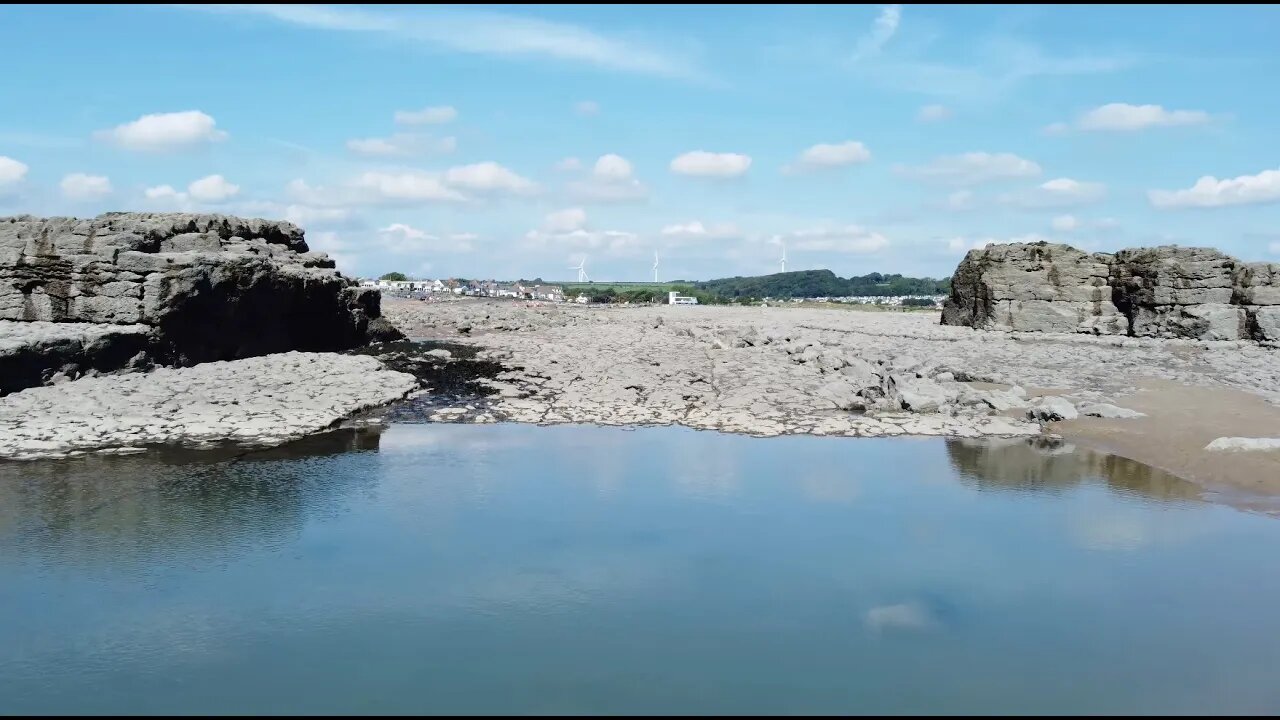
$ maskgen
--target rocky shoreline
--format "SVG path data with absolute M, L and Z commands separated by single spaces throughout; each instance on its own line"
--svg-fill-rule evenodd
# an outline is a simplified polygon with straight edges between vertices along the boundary
M 0 219 L 0 459 L 27 459 L 167 446 L 278 445 L 346 423 L 427 421 L 669 425 L 752 435 L 1011 437 L 1068 436 L 1190 478 L 1280 491 L 1280 353 L 1269 345 L 1277 275 L 1274 266 L 1244 264 L 1206 249 L 1165 248 L 1090 256 L 1065 246 L 1011 245 L 970 252 L 953 277 L 953 297 L 939 313 L 868 312 L 839 306 L 707 307 L 645 306 L 596 307 L 471 299 L 434 303 L 388 298 L 337 273 L 330 258 L 310 251 L 295 225 L 212 215 L 108 214 L 90 220 L 18 218 Z
M 383 312 L 409 336 L 467 343 L 482 349 L 478 357 L 514 366 L 482 382 L 495 392 L 471 401 L 469 410 L 436 406 L 421 413 L 428 420 L 462 422 L 589 423 L 607 425 L 669 425 L 764 436 L 798 433 L 858 437 L 925 435 L 956 437 L 1028 436 L 1059 433 L 1071 424 L 1144 422 L 1148 433 L 1160 433 L 1160 419 L 1128 406 L 1151 380 L 1214 389 L 1227 405 L 1238 395 L 1261 398 L 1274 416 L 1262 415 L 1254 430 L 1260 435 L 1280 433 L 1280 353 L 1252 342 L 1095 336 L 1066 333 L 987 332 L 939 325 L 936 313 L 889 313 L 789 307 L 628 307 L 532 306 L 516 301 L 481 300 L 441 303 L 386 299 Z M 1280 479 L 1280 456 L 1269 452 L 1265 462 L 1274 464 Z

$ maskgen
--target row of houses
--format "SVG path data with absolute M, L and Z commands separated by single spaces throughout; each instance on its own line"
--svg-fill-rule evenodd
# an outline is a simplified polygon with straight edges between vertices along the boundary
M 902 306 L 905 300 L 929 300 L 939 309 L 943 306 L 946 295 L 905 295 L 903 296 L 856 296 L 834 297 L 792 298 L 792 302 L 798 303 L 803 302 L 825 302 L 855 304 L 866 304 L 890 306 Z
M 460 296 L 492 297 L 559 302 L 564 302 L 563 290 L 558 286 L 542 284 L 516 283 L 505 283 L 489 280 L 430 279 L 398 281 L 397 280 L 362 280 L 361 286 L 376 288 L 388 294 L 410 296 L 441 295 L 448 294 Z

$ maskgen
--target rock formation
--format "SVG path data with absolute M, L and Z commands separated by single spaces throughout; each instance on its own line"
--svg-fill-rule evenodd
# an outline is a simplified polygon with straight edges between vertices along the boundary
M 1087 253 L 1063 244 L 1039 243 L 995 245 L 969 252 L 953 274 L 951 295 L 944 305 L 942 324 L 1031 332 L 1055 332 L 1210 340 L 1239 340 L 1280 341 L 1280 264 L 1245 263 L 1213 249 L 1170 246 L 1122 250 L 1114 254 Z
M 15 217 L 0 219 L 0 320 L 147 327 L 146 355 L 154 363 L 183 366 L 294 350 L 325 351 L 343 350 L 399 334 L 380 318 L 380 295 L 339 274 L 326 254 L 310 252 L 300 229 L 290 223 L 196 214 L 108 213 L 92 219 Z M 22 367 L 23 382 L 0 383 L 0 394 L 30 385 L 33 373 L 46 381 L 62 367 L 62 358 L 45 358 L 42 368 Z M 116 370 L 105 360 L 86 364 L 98 370 Z M 110 359 L 124 354 L 118 367 L 136 358 L 113 350 Z

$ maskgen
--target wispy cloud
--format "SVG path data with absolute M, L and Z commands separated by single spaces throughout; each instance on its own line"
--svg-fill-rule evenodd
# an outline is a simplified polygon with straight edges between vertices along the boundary
M 1136 63 L 1134 56 L 1107 53 L 1099 51 L 1067 56 L 1050 56 L 1033 44 L 1011 38 L 992 38 L 972 41 L 973 49 L 969 55 L 974 60 L 963 64 L 929 58 L 921 52 L 906 54 L 881 53 L 850 65 L 852 70 L 869 82 L 894 89 L 940 98 L 962 99 L 970 102 L 993 98 L 1011 91 L 1022 83 L 1039 78 L 1091 75 L 1119 71 Z
M 594 65 L 604 68 L 660 76 L 691 78 L 701 75 L 693 65 L 665 50 L 605 36 L 579 26 L 502 13 L 433 8 L 411 11 L 369 9 L 345 6 L 292 5 L 178 5 L 174 7 L 205 12 L 255 15 L 298 26 L 328 31 L 380 34 L 464 53 L 503 56 L 539 56 Z
M 892 4 L 884 6 L 876 19 L 870 32 L 861 38 L 854 55 L 854 61 L 877 55 L 896 33 L 901 19 L 901 5 Z

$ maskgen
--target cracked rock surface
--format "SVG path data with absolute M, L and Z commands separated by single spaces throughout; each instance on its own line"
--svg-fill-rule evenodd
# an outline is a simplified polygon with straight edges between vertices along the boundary
M 228 441 L 247 446 L 277 445 L 331 427 L 354 413 L 399 399 L 418 387 L 418 380 L 410 374 L 388 370 L 375 356 L 290 352 L 240 360 L 213 362 L 186 368 L 161 368 L 152 372 L 93 378 L 28 389 L 0 398 L 0 458 L 21 459 L 60 457 L 87 452 L 128 452 L 160 444 L 204 445 Z
M 385 299 L 385 315 L 410 337 L 442 337 L 483 347 L 483 356 L 518 368 L 499 374 L 489 385 L 500 392 L 488 399 L 488 412 L 498 419 L 538 423 L 669 424 L 750 434 L 1010 436 L 1040 433 L 1041 423 L 1028 420 L 1028 409 L 1046 404 L 1038 396 L 1058 396 L 1071 405 L 1114 404 L 1147 378 L 1235 387 L 1280 405 L 1280 353 L 1252 343 L 1085 336 L 1073 334 L 987 332 L 938 324 L 938 313 L 898 313 L 782 307 L 621 307 L 533 306 L 511 301 L 426 302 Z M 442 414 L 438 420 L 466 420 Z M 1040 413 L 1045 423 L 1057 416 Z

